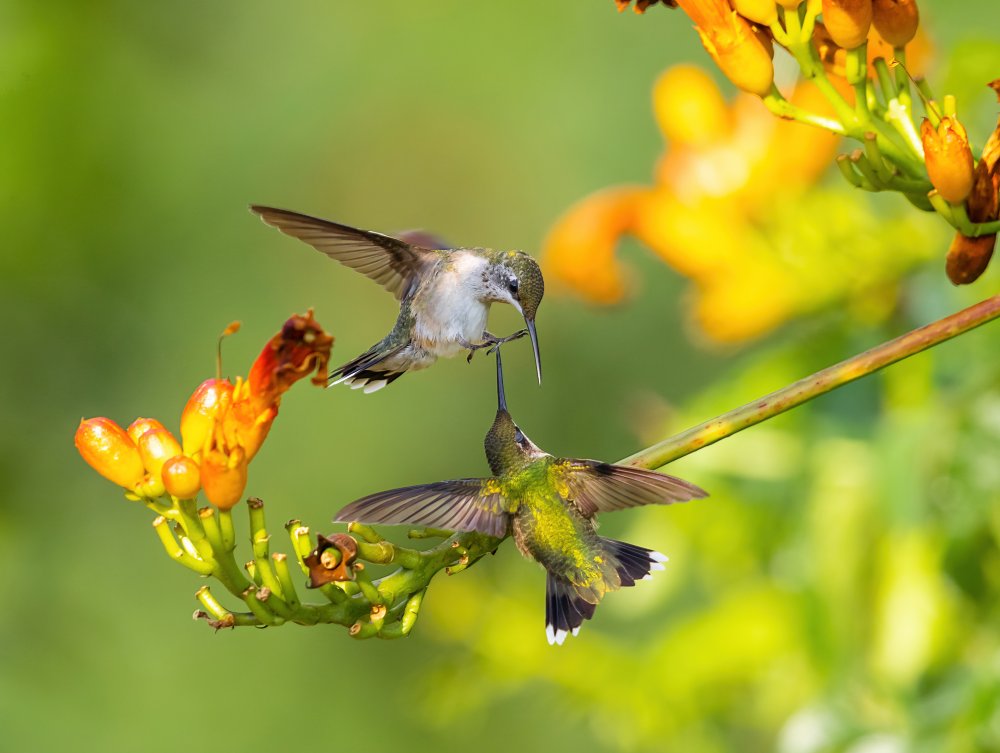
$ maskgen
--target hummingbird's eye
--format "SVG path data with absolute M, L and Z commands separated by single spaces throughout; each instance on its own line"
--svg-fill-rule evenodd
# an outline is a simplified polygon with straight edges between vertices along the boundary
M 516 444 L 523 444 L 525 440 L 525 436 L 519 428 L 516 428 L 514 437 Z
M 519 285 L 517 278 L 508 281 L 508 289 L 512 295 L 516 297 L 518 295 Z

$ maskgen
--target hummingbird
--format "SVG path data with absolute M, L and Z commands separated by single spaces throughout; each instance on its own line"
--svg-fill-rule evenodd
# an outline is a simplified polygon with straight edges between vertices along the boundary
M 459 531 L 474 531 L 501 538 L 511 534 L 520 552 L 547 570 L 545 624 L 548 643 L 561 645 L 569 634 L 576 636 L 584 620 L 591 618 L 605 594 L 651 577 L 653 571 L 662 570 L 667 557 L 653 550 L 597 535 L 595 514 L 650 504 L 669 504 L 708 496 L 702 489 L 681 479 L 652 471 L 591 460 L 553 457 L 534 444 L 512 419 L 506 403 L 500 354 L 496 349 L 498 406 L 493 424 L 485 438 L 485 451 L 493 477 L 461 479 L 406 487 L 373 494 L 350 503 L 339 512 L 333 522 L 409 524 Z
M 528 335 L 532 345 L 538 381 L 542 381 L 535 317 L 544 292 L 544 281 L 537 261 L 522 251 L 496 251 L 480 248 L 432 249 L 382 234 L 359 229 L 283 209 L 253 205 L 249 209 L 277 230 L 307 243 L 333 259 L 368 276 L 392 293 L 401 302 L 398 317 L 390 333 L 362 354 L 334 370 L 330 377 L 331 386 L 341 382 L 370 394 L 386 386 L 407 372 L 426 368 L 442 357 L 450 357 L 468 349 L 470 361 L 474 351 Z M 498 338 L 485 330 L 490 307 L 495 301 L 510 304 L 524 317 L 526 328 L 506 338 Z

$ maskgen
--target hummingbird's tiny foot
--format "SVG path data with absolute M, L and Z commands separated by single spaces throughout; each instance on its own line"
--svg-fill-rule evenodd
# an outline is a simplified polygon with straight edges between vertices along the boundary
M 492 354 L 502 345 L 510 341 L 522 338 L 530 333 L 526 329 L 522 329 L 504 338 L 499 338 L 489 335 L 493 341 L 488 350 L 487 351 L 488 354 Z M 484 333 L 484 335 L 488 335 L 489 333 Z

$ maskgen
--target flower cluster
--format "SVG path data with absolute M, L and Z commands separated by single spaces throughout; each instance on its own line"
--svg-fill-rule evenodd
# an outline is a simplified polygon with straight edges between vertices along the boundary
M 235 383 L 218 377 L 206 380 L 195 390 L 184 409 L 180 420 L 180 442 L 157 419 L 137 418 L 126 430 L 105 416 L 83 420 L 76 431 L 75 444 L 83 459 L 102 475 L 126 490 L 132 498 L 150 501 L 167 494 L 179 500 L 194 499 L 202 489 L 210 503 L 221 509 L 231 509 L 242 497 L 247 481 L 247 465 L 258 451 L 278 413 L 281 397 L 295 382 L 315 372 L 312 383 L 324 386 L 333 338 L 317 324 L 310 310 L 305 316 L 293 315 L 263 349 L 245 379 L 237 378 Z

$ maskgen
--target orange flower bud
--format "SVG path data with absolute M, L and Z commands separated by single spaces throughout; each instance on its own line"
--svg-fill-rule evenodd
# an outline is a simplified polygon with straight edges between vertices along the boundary
M 994 251 L 996 234 L 971 238 L 957 232 L 948 251 L 946 262 L 946 272 L 952 283 L 956 285 L 970 284 L 980 277 L 987 267 Z
M 184 455 L 178 455 L 164 462 L 162 469 L 162 479 L 166 492 L 179 499 L 192 499 L 196 497 L 201 486 L 201 477 L 199 465 L 191 458 Z
M 75 444 L 83 459 L 100 474 L 117 485 L 133 491 L 143 480 L 145 471 L 138 449 L 125 430 L 113 421 L 104 417 L 96 417 L 81 421 L 75 436 Z
M 838 46 L 848 50 L 855 49 L 866 41 L 872 21 L 873 9 L 871 0 L 822 0 L 822 7 L 823 22 L 831 37 Z
M 801 4 L 802 0 L 777 0 L 777 3 L 783 7 L 787 10 L 795 10 Z
M 747 19 L 756 23 L 768 26 L 777 20 L 777 6 L 774 0 L 734 0 L 733 5 L 736 11 Z
M 170 432 L 164 428 L 148 430 L 139 437 L 137 444 L 143 462 L 146 469 L 154 479 L 159 479 L 164 462 L 181 454 L 181 446 Z
M 127 432 L 132 441 L 138 444 L 140 438 L 146 431 L 166 429 L 158 420 L 149 418 L 137 418 L 127 427 Z
M 206 496 L 210 502 L 220 509 L 229 509 L 239 502 L 247 483 L 247 457 L 241 448 L 236 448 L 228 456 L 219 450 L 210 450 L 204 457 L 201 464 L 201 482 Z
M 883 39 L 894 47 L 902 47 L 909 43 L 915 36 L 919 23 L 919 13 L 915 0 L 872 0 L 872 22 Z
M 773 84 L 774 70 L 770 55 L 762 42 L 754 33 L 748 21 L 731 9 L 726 0 L 678 0 L 678 4 L 695 23 L 703 45 L 723 72 L 738 88 L 762 97 L 769 93 Z
M 965 129 L 956 118 L 946 116 L 941 119 L 936 129 L 925 117 L 921 125 L 921 137 L 925 154 L 925 163 L 930 180 L 941 196 L 951 203 L 959 203 L 964 201 L 971 191 L 973 180 L 973 159 Z
M 180 423 L 180 430 L 184 453 L 193 457 L 202 451 L 214 431 L 217 419 L 229 406 L 232 400 L 233 386 L 228 380 L 216 379 L 208 379 L 195 390 L 183 410 Z
M 732 128 L 732 114 L 714 81 L 704 70 L 692 65 L 677 65 L 664 72 L 654 84 L 653 95 L 654 113 L 663 135 L 673 144 L 688 144 L 698 147 L 707 147 L 730 135 Z

